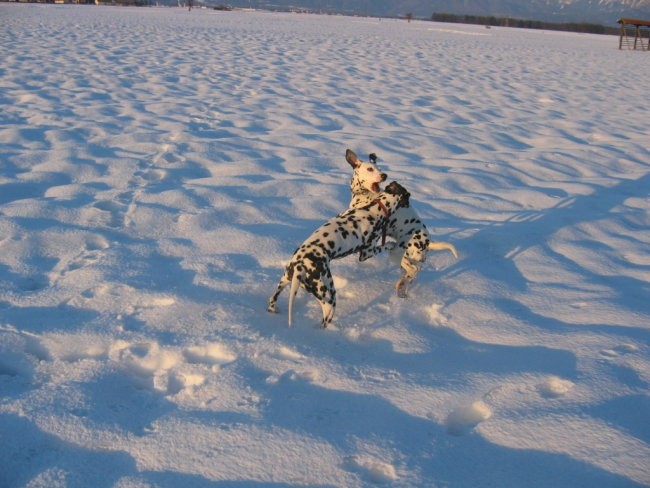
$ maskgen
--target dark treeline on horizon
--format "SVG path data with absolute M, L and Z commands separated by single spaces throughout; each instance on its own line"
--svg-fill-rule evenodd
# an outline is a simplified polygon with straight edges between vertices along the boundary
M 559 23 L 531 20 L 513 19 L 515 18 L 488 16 L 464 15 L 460 15 L 445 13 L 433 13 L 431 17 L 432 21 L 452 23 L 475 24 L 479 25 L 511 27 L 533 29 L 564 31 L 584 33 L 603 34 L 619 34 L 619 28 L 613 27 L 609 27 L 597 24 L 573 22 L 563 23 Z
M 565 23 L 519 19 L 508 17 L 501 17 L 482 15 L 475 15 L 444 13 L 438 13 L 434 12 L 429 20 L 438 22 L 481 25 L 545 30 L 564 31 L 581 33 L 604 34 L 613 34 L 618 35 L 621 27 L 610 27 L 598 24 L 579 22 L 563 22 Z M 147 6 L 155 5 L 157 0 L 58 0 L 58 3 L 91 4 L 114 5 Z M 196 0 L 194 0 L 195 6 L 207 6 L 216 10 L 230 10 L 235 9 L 230 4 L 222 4 L 212 5 L 208 2 L 196 4 Z M 0 0 L 0 2 L 43 3 L 55 3 L 55 0 Z M 407 14 L 401 18 L 413 19 L 413 14 Z M 288 10 L 278 7 L 268 10 L 283 11 Z M 318 13 L 309 9 L 301 9 L 300 12 L 307 12 Z M 180 0 L 179 4 L 186 4 L 191 0 Z M 169 6 L 176 6 L 170 3 Z

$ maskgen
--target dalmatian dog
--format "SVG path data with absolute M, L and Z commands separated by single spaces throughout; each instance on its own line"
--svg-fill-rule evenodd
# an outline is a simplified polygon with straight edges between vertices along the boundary
M 354 152 L 349 149 L 346 152 L 346 159 L 353 168 L 353 177 L 351 181 L 350 188 L 352 195 L 352 199 L 348 208 L 356 208 L 363 207 L 371 203 L 381 191 L 380 186 L 387 178 L 387 174 L 380 171 L 377 167 L 376 162 L 377 156 L 373 152 L 369 156 L 370 162 L 364 162 L 359 160 Z
M 396 246 L 404 250 L 400 263 L 402 274 L 395 286 L 398 296 L 403 298 L 407 296 L 408 287 L 415 278 L 425 261 L 428 251 L 449 250 L 457 259 L 458 255 L 454 245 L 446 242 L 438 242 L 430 239 L 426 227 L 419 217 L 417 213 L 411 206 L 398 208 L 391 218 L 387 231 L 387 235 L 396 241 Z M 383 175 L 376 166 L 377 156 L 373 152 L 369 156 L 369 162 L 362 162 L 352 150 L 346 149 L 346 159 L 353 169 L 353 174 L 350 186 L 352 197 L 349 208 L 354 208 L 367 205 L 378 193 L 378 183 L 367 175 L 378 173 Z M 368 165 L 375 165 L 375 170 L 371 171 Z
M 285 287 L 290 284 L 288 322 L 291 327 L 293 300 L 300 286 L 307 290 L 320 302 L 322 309 L 322 327 L 327 327 L 332 321 L 336 304 L 336 293 L 329 264 L 331 260 L 341 258 L 350 254 L 359 253 L 359 261 L 364 261 L 384 250 L 390 250 L 394 246 L 394 242 L 386 242 L 386 231 L 389 223 L 398 208 L 408 207 L 410 194 L 396 182 L 391 182 L 383 192 L 377 193 L 374 199 L 366 206 L 348 209 L 326 222 L 312 233 L 294 253 L 268 303 L 267 311 L 277 313 L 277 299 Z

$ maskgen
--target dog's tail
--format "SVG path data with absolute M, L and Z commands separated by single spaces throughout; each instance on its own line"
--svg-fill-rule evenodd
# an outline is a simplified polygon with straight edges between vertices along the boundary
M 450 243 L 444 242 L 430 242 L 428 246 L 428 250 L 438 251 L 441 250 L 448 250 L 453 254 L 455 258 L 458 258 L 458 254 L 456 249 L 454 245 Z
M 298 290 L 300 282 L 300 276 L 303 272 L 302 267 L 298 265 L 294 267 L 292 276 L 291 285 L 289 293 L 288 312 L 288 325 L 292 327 L 292 314 L 293 300 Z

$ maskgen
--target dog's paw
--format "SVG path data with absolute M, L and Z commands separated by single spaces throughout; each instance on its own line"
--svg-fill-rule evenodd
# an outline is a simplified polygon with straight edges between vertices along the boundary
M 396 283 L 395 288 L 398 297 L 403 298 L 407 298 L 408 294 L 407 285 L 408 282 L 404 280 L 400 280 Z

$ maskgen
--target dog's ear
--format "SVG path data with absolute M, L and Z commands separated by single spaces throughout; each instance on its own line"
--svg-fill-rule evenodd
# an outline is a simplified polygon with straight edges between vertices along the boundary
M 349 164 L 354 168 L 356 168 L 359 166 L 360 162 L 355 152 L 350 149 L 346 149 L 346 159 Z
M 377 157 L 376 153 L 370 153 L 369 156 L 369 160 L 371 163 L 376 165 L 377 161 Z
M 400 203 L 402 207 L 408 208 L 410 205 L 410 194 L 408 191 L 404 190 L 404 191 L 400 196 Z

